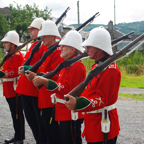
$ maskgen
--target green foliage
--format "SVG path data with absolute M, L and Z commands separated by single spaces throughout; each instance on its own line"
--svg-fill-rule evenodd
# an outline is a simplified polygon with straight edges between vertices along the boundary
M 5 53 L 4 54 L 4 50 L 0 48 L 0 62 L 1 62 Z
M 129 55 L 128 57 L 124 58 L 117 62 L 117 64 L 120 69 L 120 70 L 124 68 L 126 70 L 127 74 L 143 75 L 144 73 L 144 51 L 135 51 L 135 52 Z
M 7 17 L 0 14 L 0 36 L 3 37 L 4 37 L 5 34 L 8 30 L 9 32 L 9 27 L 8 22 L 6 18 Z
M 130 32 L 134 31 L 135 34 L 140 34 L 144 33 L 144 21 L 139 21 L 141 22 L 136 22 L 126 23 L 122 23 L 116 24 L 116 29 L 125 34 L 129 33 Z M 107 26 L 108 28 L 108 25 L 100 24 L 90 24 L 83 30 L 85 31 L 89 31 L 96 27 L 102 26 L 106 28 Z M 72 24 L 69 26 L 74 26 L 76 28 L 79 26 L 76 24 Z
M 123 75 L 128 75 L 132 74 L 137 76 L 140 75 L 144 75 L 144 51 L 136 51 L 134 52 L 127 57 L 120 60 L 116 62 L 118 66 L 123 73 Z M 83 62 L 86 68 L 87 72 L 88 73 L 91 68 L 91 66 L 95 63 L 94 60 L 92 60 L 88 58 L 87 59 L 83 59 Z
M 117 62 L 116 62 L 118 66 L 120 68 L 121 74 L 121 78 L 122 76 L 121 80 L 120 87 L 128 87 L 139 88 L 143 88 L 144 90 L 144 51 L 138 52 L 140 51 L 136 51 L 136 52 L 131 54 L 130 56 L 129 54 L 129 57 L 123 59 Z M 83 59 L 83 62 L 86 68 L 87 72 L 87 75 L 90 70 L 92 65 L 95 63 L 94 60 L 92 60 L 88 58 L 87 59 Z
M 144 21 L 139 21 L 141 22 L 137 22 L 125 23 L 120 23 L 116 25 L 118 30 L 126 34 L 126 33 L 130 33 L 129 32 L 133 31 L 136 33 L 134 34 L 139 34 L 144 33 L 144 29 L 143 24 L 144 26 Z
M 95 61 L 89 58 L 84 59 L 82 60 L 86 68 L 87 73 L 87 75 L 90 70 L 92 66 L 95 62 Z
M 42 17 L 46 20 L 47 19 L 51 19 L 50 14 L 51 16 L 51 10 L 47 9 L 49 8 L 47 7 L 43 10 L 39 10 L 35 3 L 34 2 L 33 6 L 26 4 L 26 5 L 22 7 L 22 5 L 18 5 L 15 1 L 16 7 L 12 4 L 9 5 L 10 15 L 8 15 L 6 16 L 9 21 L 10 30 L 16 30 L 18 33 L 20 37 L 21 40 L 21 38 L 24 34 L 25 32 L 26 36 L 28 34 L 28 30 L 27 28 L 36 17 Z

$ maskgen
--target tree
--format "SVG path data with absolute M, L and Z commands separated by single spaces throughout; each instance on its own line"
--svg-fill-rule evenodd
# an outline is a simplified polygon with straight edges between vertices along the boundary
M 4 16 L 0 14 L 0 41 L 10 29 L 9 27 L 8 20 L 4 17 L 6 16 Z M 0 43 L 0 48 L 4 47 L 3 46 L 1 42 Z
M 8 31 L 9 31 L 10 28 L 9 27 L 8 20 L 5 18 L 6 17 L 0 14 L 0 36 L 3 37 L 4 37 L 5 33 Z
M 22 5 L 18 5 L 15 1 L 16 7 L 15 7 L 11 4 L 9 5 L 10 15 L 7 15 L 7 19 L 10 19 L 10 29 L 12 30 L 16 30 L 18 33 L 20 37 L 20 41 L 22 37 L 26 37 L 28 35 L 28 31 L 27 27 L 30 25 L 34 18 L 39 17 L 41 17 L 45 19 L 45 20 L 47 19 L 51 19 L 51 11 L 53 10 L 49 10 L 47 6 L 44 10 L 39 10 L 35 3 L 31 6 L 27 4 L 26 5 L 22 7 Z M 26 39 L 28 39 L 27 37 Z

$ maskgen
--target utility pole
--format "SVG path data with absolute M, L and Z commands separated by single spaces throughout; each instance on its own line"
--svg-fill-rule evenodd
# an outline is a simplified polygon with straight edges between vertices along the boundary
M 115 6 L 115 0 L 114 1 L 114 23 L 113 36 L 114 40 L 116 38 L 115 36 L 114 29 L 116 32 L 116 19 Z M 114 51 L 116 54 L 117 50 L 117 44 L 114 48 Z
M 78 19 L 78 28 L 80 26 L 80 22 L 79 13 L 79 0 L 77 2 L 77 7 Z
M 116 31 L 116 20 L 115 7 L 115 0 L 114 1 L 114 28 Z

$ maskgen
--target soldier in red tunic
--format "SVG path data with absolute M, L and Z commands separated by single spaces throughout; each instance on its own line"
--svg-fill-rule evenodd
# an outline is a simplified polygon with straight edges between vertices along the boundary
M 47 134 L 48 142 L 51 144 L 60 144 L 61 142 L 60 134 L 59 131 L 59 127 L 58 122 L 53 119 L 52 123 L 50 125 L 50 119 L 52 114 L 53 104 L 51 101 L 50 95 L 53 93 L 49 91 L 47 91 L 46 86 L 43 86 L 39 91 L 38 102 L 38 106 L 40 110 L 41 108 L 41 114 L 44 121 L 45 126 Z M 56 44 L 57 44 L 56 39 L 60 39 L 61 37 L 58 31 L 58 29 L 56 25 L 53 21 L 49 20 L 43 22 L 41 28 L 41 29 L 38 34 L 39 38 L 40 37 L 44 44 L 47 48 L 48 49 Z M 52 53 L 48 56 L 41 66 L 39 72 L 44 73 L 46 73 L 54 70 L 58 65 L 60 63 L 64 60 L 60 57 L 60 53 L 61 53 L 60 47 L 56 47 L 58 48 Z M 26 74 L 29 80 L 32 80 L 36 74 L 30 71 L 25 71 L 29 73 L 30 74 Z M 58 78 L 56 77 L 52 78 L 55 80 Z
M 102 71 L 89 82 L 87 86 L 83 92 L 80 97 L 75 97 L 68 95 L 64 96 L 69 98 L 69 101 L 65 101 L 66 106 L 70 109 L 79 112 L 85 112 L 84 122 L 85 124 L 85 137 L 88 144 L 103 144 L 105 140 L 109 144 L 116 144 L 117 137 L 119 133 L 120 129 L 117 110 L 115 104 L 118 98 L 118 93 L 120 85 L 121 75 L 120 71 L 116 64 L 112 62 L 107 68 Z M 113 54 L 111 44 L 111 39 L 110 35 L 107 30 L 106 30 L 102 27 L 98 27 L 100 28 L 94 28 L 90 33 L 88 39 L 83 42 L 82 46 L 86 46 L 86 50 L 91 59 L 95 60 L 96 62 L 92 67 L 92 69 L 104 61 Z M 107 136 L 107 140 L 106 138 L 104 140 L 104 132 Z M 105 122 L 105 117 L 107 117 L 107 118 Z M 105 111 L 106 113 L 107 111 L 106 116 L 105 115 Z
M 16 83 L 15 83 L 18 78 L 19 74 L 18 73 L 18 67 L 21 66 L 23 60 L 23 56 L 20 51 L 19 51 L 14 54 L 14 55 L 7 59 L 3 65 L 2 71 L 3 71 L 5 76 L 3 78 L 3 93 L 6 98 L 6 100 L 8 103 L 10 109 L 13 122 L 13 125 L 15 133 L 13 138 L 9 140 L 5 140 L 5 143 L 12 143 L 13 141 L 13 144 L 23 144 L 23 140 L 25 139 L 25 132 L 24 121 L 24 117 L 23 113 L 22 108 L 21 96 L 16 96 L 15 87 L 16 87 Z M 15 50 L 16 47 L 19 46 L 19 36 L 17 32 L 15 31 L 9 31 L 1 41 L 5 42 L 3 44 L 5 52 L 9 52 L 8 53 L 14 50 Z
M 43 121 L 40 115 L 40 110 L 38 107 L 38 90 L 33 84 L 31 81 L 29 81 L 25 75 L 24 70 L 24 66 L 22 66 L 19 68 L 19 72 L 21 75 L 19 79 L 18 84 L 16 90 L 17 93 L 21 94 L 22 98 L 23 105 L 26 118 L 27 121 L 31 129 L 35 139 L 37 143 L 42 144 L 47 144 L 47 140 L 45 127 L 44 126 Z M 39 42 L 38 33 L 41 27 L 42 22 L 44 22 L 45 21 L 41 18 L 38 18 L 34 19 L 28 28 L 30 33 L 30 36 L 34 41 L 26 54 L 24 58 L 23 64 L 29 57 L 34 46 Z M 33 57 L 30 63 L 30 66 L 33 66 L 36 62 L 40 60 L 43 55 L 43 54 L 47 49 L 47 47 L 46 46 L 42 44 L 42 45 L 38 51 L 34 53 Z
M 66 94 L 84 80 L 86 76 L 86 70 L 84 64 L 80 61 L 78 61 L 73 64 L 62 69 L 59 74 L 57 80 L 52 79 L 48 79 L 37 76 L 33 79 L 33 83 L 37 86 L 42 85 L 40 84 L 45 84 L 47 87 L 48 92 L 55 93 L 51 95 L 52 99 L 52 102 L 56 101 L 55 106 L 55 120 L 60 122 L 60 130 L 62 142 L 60 143 L 65 144 L 82 144 L 81 133 L 81 125 L 83 122 L 83 116 L 81 112 L 79 113 L 75 113 L 75 112 L 68 109 L 67 108 L 64 103 L 64 94 Z M 77 56 L 78 54 L 83 52 L 83 50 L 81 46 L 82 41 L 82 37 L 77 31 L 73 31 L 73 30 L 68 32 L 64 38 L 60 43 L 61 47 L 61 57 L 65 59 L 65 60 L 73 58 Z

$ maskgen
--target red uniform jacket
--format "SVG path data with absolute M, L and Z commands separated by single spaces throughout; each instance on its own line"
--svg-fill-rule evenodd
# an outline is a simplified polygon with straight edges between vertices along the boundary
M 18 52 L 13 55 L 13 56 L 6 60 L 4 64 L 3 63 L 3 67 L 2 71 L 9 74 L 8 75 L 7 77 L 3 77 L 5 78 L 15 78 L 19 76 L 18 73 L 18 67 L 21 66 L 21 65 L 23 61 L 23 56 L 19 50 Z M 14 81 L 5 81 L 7 82 L 3 82 L 3 92 L 5 97 L 8 98 L 15 97 L 16 95 L 14 88 Z
M 64 99 L 64 95 L 68 93 L 80 83 L 83 82 L 86 76 L 86 70 L 84 64 L 80 61 L 79 61 L 70 66 L 68 66 L 64 68 L 60 71 L 59 76 L 57 81 L 55 81 L 55 86 L 53 87 L 52 88 L 53 82 L 49 82 L 47 89 L 53 92 L 54 93 L 56 93 L 56 96 L 61 99 Z M 55 119 L 58 121 L 72 120 L 71 115 L 71 110 L 70 110 L 63 104 L 58 102 L 55 106 Z M 78 118 L 83 118 L 83 117 L 82 113 L 77 114 L 79 115 Z
M 34 86 L 33 82 L 28 80 L 26 76 L 21 75 L 19 79 L 18 84 L 16 90 L 17 93 L 30 96 L 38 97 L 38 88 Z M 42 45 L 38 52 L 35 52 L 35 53 L 32 60 L 31 59 L 30 66 L 32 66 L 37 62 L 40 60 L 43 55 L 43 54 L 47 49 L 48 48 L 44 45 Z M 31 51 L 33 48 L 38 42 L 37 40 L 35 43 L 34 41 L 30 48 L 28 52 L 26 54 L 24 58 L 23 64 L 27 59 L 27 57 L 28 59 L 31 53 Z
M 64 59 L 60 57 L 61 51 L 60 47 L 58 47 L 56 51 L 55 51 L 49 56 L 47 58 L 43 63 L 40 69 L 40 72 L 42 72 L 46 73 L 52 71 L 57 67 L 59 63 L 63 62 Z M 39 91 L 38 103 L 38 107 L 41 109 L 46 108 L 53 107 L 53 105 L 51 101 L 50 95 L 54 93 L 51 93 L 53 92 L 47 91 L 46 86 L 45 84 Z M 56 80 L 57 80 L 57 76 L 55 76 L 51 79 Z
M 106 70 L 100 73 L 101 74 L 99 78 L 99 73 L 96 78 L 95 76 L 92 80 L 87 86 L 81 96 L 82 97 L 78 97 L 77 100 L 76 111 L 85 112 L 93 111 L 113 104 L 117 101 L 118 97 L 119 85 L 120 87 L 121 74 L 116 64 L 114 63 L 112 63 Z M 101 125 L 102 113 L 85 113 L 85 119 L 84 117 L 85 127 L 85 131 L 86 141 L 89 142 L 100 142 L 104 140 L 104 135 L 101 130 Z M 111 139 L 112 139 L 118 135 L 120 130 L 119 122 L 118 118 L 117 109 L 112 109 L 114 110 L 109 111 L 109 118 L 111 122 L 110 128 L 110 132 L 108 134 L 108 140 Z M 95 64 L 92 69 L 96 66 Z

